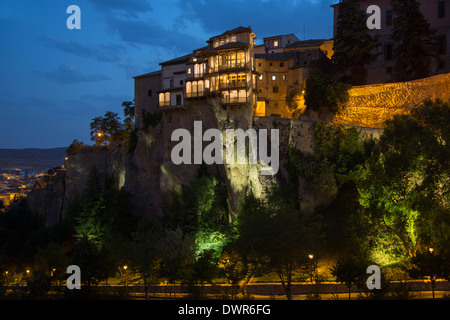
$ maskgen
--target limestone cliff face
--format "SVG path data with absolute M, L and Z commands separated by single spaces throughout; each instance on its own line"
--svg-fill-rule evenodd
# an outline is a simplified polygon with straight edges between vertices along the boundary
M 50 225 L 57 221 L 61 220 L 64 206 L 65 188 L 65 180 L 66 174 L 65 170 L 57 170 L 55 174 L 46 175 L 41 179 L 37 180 L 33 190 L 26 197 L 29 207 L 43 218 L 47 225 Z
M 90 174 L 95 167 L 100 178 L 113 177 L 118 187 L 122 187 L 131 194 L 132 212 L 140 216 L 158 216 L 162 214 L 162 206 L 165 201 L 169 201 L 173 192 L 180 189 L 183 184 L 190 184 L 196 176 L 199 165 L 174 165 L 170 159 L 171 148 L 166 146 L 167 138 L 163 136 L 163 123 L 139 132 L 136 147 L 132 153 L 126 152 L 121 141 L 107 146 L 90 146 L 82 148 L 77 155 L 72 156 L 65 162 L 66 170 L 61 170 L 37 183 L 35 188 L 28 196 L 28 202 L 31 209 L 45 218 L 47 226 L 65 218 L 71 202 L 84 194 L 87 188 Z M 314 154 L 314 122 L 301 120 L 273 118 L 266 117 L 262 118 L 254 117 L 248 125 L 256 129 L 279 129 L 279 175 L 287 178 L 287 171 L 285 167 L 288 148 L 292 147 L 304 153 Z M 252 190 L 255 195 L 261 196 L 268 187 L 277 182 L 278 176 L 262 176 L 260 170 L 266 165 L 260 164 L 226 164 L 212 165 L 208 168 L 211 174 L 219 174 L 227 183 L 231 209 L 236 213 L 240 201 L 246 192 Z M 299 178 L 299 188 L 302 208 L 308 212 L 320 205 L 328 203 L 334 199 L 337 189 L 333 188 L 326 194 L 317 192 L 309 181 Z M 208 128 L 234 128 L 234 125 L 223 120 L 220 112 L 206 113 L 199 108 L 196 113 L 191 115 L 191 119 L 203 119 L 204 131 Z M 380 136 L 381 130 L 368 128 L 359 128 L 363 136 Z M 332 184 L 331 177 L 323 177 Z M 208 117 L 215 114 L 214 118 Z

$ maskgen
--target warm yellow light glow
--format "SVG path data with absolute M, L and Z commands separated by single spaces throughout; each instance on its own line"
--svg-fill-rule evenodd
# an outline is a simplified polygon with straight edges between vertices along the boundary
M 27 268 L 26 273 L 29 274 L 30 272 L 29 268 L 28 270 Z
M 68 157 L 65 157 L 66 162 L 68 159 Z
M 313 259 L 315 257 L 311 254 L 310 254 L 307 256 L 311 259 Z
M 433 253 L 434 249 L 435 248 L 430 247 L 429 250 L 430 253 Z
M 126 264 L 124 267 L 123 265 L 124 270 L 128 269 L 127 268 Z
M 100 131 L 97 135 L 99 136 L 97 137 L 101 137 L 102 135 L 102 133 Z

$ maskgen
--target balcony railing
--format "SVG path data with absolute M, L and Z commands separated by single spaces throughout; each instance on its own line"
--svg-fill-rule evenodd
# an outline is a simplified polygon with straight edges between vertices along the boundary
M 247 98 L 245 97 L 222 97 L 221 99 L 221 103 L 224 104 L 232 104 L 245 103 L 247 102 Z
M 227 70 L 233 69 L 244 68 L 250 69 L 251 66 L 250 63 L 240 62 L 233 62 L 227 64 L 215 66 L 216 67 L 210 67 L 207 69 L 208 73 L 213 73 L 222 71 Z
M 222 89 L 237 88 L 243 88 L 243 89 L 247 88 L 248 84 L 246 81 L 230 81 L 232 82 L 224 83 L 219 84 L 219 89 L 224 90 Z
M 159 107 L 166 107 L 170 106 L 170 101 L 159 101 Z
M 205 93 L 204 91 L 197 91 L 195 92 L 186 92 L 186 98 L 192 98 L 203 97 Z

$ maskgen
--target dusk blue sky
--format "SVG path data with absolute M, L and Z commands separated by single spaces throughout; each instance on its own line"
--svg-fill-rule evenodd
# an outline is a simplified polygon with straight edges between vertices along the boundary
M 132 77 L 160 69 L 159 63 L 189 53 L 194 49 L 204 46 L 207 39 L 239 26 L 251 26 L 260 43 L 264 37 L 293 33 L 300 39 L 328 39 L 332 37 L 333 11 L 330 5 L 339 1 L 332 0 L 122 0 L 0 0 L 0 148 L 43 148 L 66 147 L 75 139 L 91 145 L 89 124 L 94 117 L 104 115 L 107 110 L 118 112 L 123 119 L 121 102 L 134 100 L 134 83 Z M 67 7 L 73 4 L 81 8 L 81 30 L 70 30 L 66 28 Z

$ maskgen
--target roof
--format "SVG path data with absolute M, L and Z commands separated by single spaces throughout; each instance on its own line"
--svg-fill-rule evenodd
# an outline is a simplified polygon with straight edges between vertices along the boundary
M 306 47 L 316 45 L 321 45 L 325 42 L 330 40 L 327 39 L 314 39 L 310 40 L 298 41 L 288 45 L 287 47 L 289 48 L 298 47 Z
M 248 32 L 253 32 L 250 26 L 248 27 L 244 27 L 240 26 L 231 30 L 228 30 L 221 34 L 222 35 L 215 36 L 210 39 L 212 39 L 228 35 L 229 34 L 234 34 Z
M 165 65 L 176 64 L 187 61 L 195 54 L 191 53 L 177 58 L 160 63 L 160 65 Z
M 280 35 L 265 37 L 263 38 L 264 40 L 269 39 L 282 37 L 286 36 L 290 36 L 294 35 L 295 37 L 295 34 L 293 33 L 289 33 L 291 34 Z
M 139 78 L 141 78 L 153 76 L 160 75 L 162 74 L 162 70 L 158 70 L 156 71 L 140 75 L 133 77 L 134 79 Z
M 236 48 L 248 46 L 248 44 L 243 42 L 231 42 L 224 44 L 224 45 L 209 49 L 209 50 L 202 51 L 202 52 L 198 54 L 201 54 L 207 53 L 218 50 L 233 48 Z

